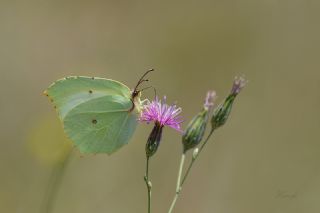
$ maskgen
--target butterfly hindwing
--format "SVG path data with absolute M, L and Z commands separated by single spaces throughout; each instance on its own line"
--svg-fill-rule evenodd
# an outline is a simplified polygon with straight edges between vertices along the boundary
M 78 106 L 69 112 L 64 119 L 64 128 L 67 135 L 71 138 L 82 153 L 106 153 L 110 154 L 128 142 L 134 131 L 137 123 L 137 118 L 135 113 L 129 113 L 132 103 L 126 99 L 120 96 L 113 95 L 111 96 L 105 96 L 91 100 Z

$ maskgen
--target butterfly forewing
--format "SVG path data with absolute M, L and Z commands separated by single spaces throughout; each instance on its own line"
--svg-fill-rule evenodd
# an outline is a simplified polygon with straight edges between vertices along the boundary
M 137 110 L 129 110 L 132 108 L 131 93 L 129 88 L 119 82 L 111 80 L 99 78 L 79 77 L 69 77 L 69 78 L 57 81 L 53 85 L 49 87 L 46 93 L 55 105 L 60 117 L 64 124 L 64 129 L 66 133 L 79 149 L 83 153 L 107 153 L 109 154 L 114 152 L 125 144 L 127 144 L 135 129 L 137 124 Z
M 58 111 L 60 118 L 63 119 L 69 111 L 78 105 L 87 101 L 100 97 L 107 95 L 117 95 L 127 97 L 128 99 L 132 96 L 129 88 L 123 84 L 117 81 L 106 79 L 94 77 L 95 78 L 81 76 L 77 77 L 76 76 L 72 76 L 57 81 L 50 86 L 45 92 L 51 100 L 56 107 Z

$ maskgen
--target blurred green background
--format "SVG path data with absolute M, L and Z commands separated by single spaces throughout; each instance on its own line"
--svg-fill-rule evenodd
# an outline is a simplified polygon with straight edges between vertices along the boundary
M 154 1 L 150 0 L 132 1 L 42 1 L 38 0 L 18 1 L 0 0 L 0 87 L 1 91 L 0 120 L 0 212 L 35 213 L 44 212 L 43 206 L 56 171 L 71 147 L 63 133 L 61 125 L 52 106 L 42 92 L 55 80 L 68 75 L 89 75 L 115 79 L 133 87 L 143 72 L 154 67 L 157 71 L 150 75 L 151 84 L 157 88 L 158 94 L 167 96 L 170 103 L 176 101 L 183 109 L 183 115 L 187 123 L 200 108 L 207 90 L 216 89 L 220 101 L 228 94 L 234 76 L 244 74 L 250 82 L 236 100 L 231 117 L 226 125 L 218 131 L 200 158 L 186 183 L 175 212 L 191 213 L 316 213 L 320 212 L 320 146 L 319 142 L 320 118 L 320 81 L 319 38 L 320 0 L 246 0 Z M 52 212 L 67 213 L 109 212 L 113 213 L 134 212 L 146 212 L 146 190 L 143 178 L 145 166 L 144 146 L 152 125 L 141 124 L 130 143 L 112 156 L 103 155 L 83 156 L 75 151 L 66 168 Z M 181 149 L 181 137 L 174 131 L 166 127 L 160 148 L 151 161 L 151 177 L 153 184 L 153 213 L 166 212 L 173 197 Z M 151 90 L 144 93 L 145 97 L 153 98 Z

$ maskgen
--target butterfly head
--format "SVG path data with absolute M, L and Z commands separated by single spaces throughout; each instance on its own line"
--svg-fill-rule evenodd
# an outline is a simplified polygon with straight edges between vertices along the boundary
M 141 96 L 141 91 L 137 90 L 136 90 L 132 92 L 132 96 L 131 94 L 133 100 L 136 98 Z
M 131 98 L 132 106 L 130 110 L 129 110 L 130 112 L 134 110 L 136 107 L 138 112 L 141 110 L 140 107 L 140 102 L 141 92 L 145 89 L 141 89 L 137 88 L 144 82 L 146 82 L 149 80 L 144 77 L 150 72 L 154 71 L 154 69 L 150 69 L 142 75 L 142 76 L 139 80 L 137 84 L 133 90 L 131 94 Z

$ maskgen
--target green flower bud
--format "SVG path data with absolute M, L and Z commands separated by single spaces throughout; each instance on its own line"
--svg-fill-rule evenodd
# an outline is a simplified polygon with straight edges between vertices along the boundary
M 184 153 L 188 150 L 193 148 L 199 144 L 203 137 L 206 129 L 207 121 L 208 123 L 210 109 L 211 109 L 213 104 L 212 102 L 215 96 L 215 92 L 208 92 L 207 95 L 204 106 L 202 111 L 197 114 L 191 121 L 188 125 L 182 137 L 183 149 Z
M 202 139 L 205 132 L 206 126 L 208 119 L 208 110 L 204 110 L 194 117 L 188 125 L 187 128 L 182 137 L 182 141 L 184 149 L 184 153 L 185 152 L 188 150 L 193 148 L 199 144 Z
M 214 110 L 213 115 L 211 121 L 212 129 L 216 129 L 220 127 L 225 124 L 230 114 L 232 107 L 234 101 L 236 96 L 240 93 L 241 89 L 246 85 L 247 81 L 242 77 L 236 77 L 233 83 L 233 85 L 231 91 L 229 95 L 222 104 L 221 104 Z
M 161 140 L 163 125 L 160 125 L 160 123 L 156 122 L 148 138 L 145 149 L 147 157 L 152 157 L 150 156 L 154 155 L 157 150 Z
M 236 96 L 232 94 L 228 96 L 225 101 L 221 104 L 214 110 L 213 115 L 211 121 L 212 129 L 216 129 L 221 126 L 225 124 L 228 118 L 231 111 L 234 100 Z

